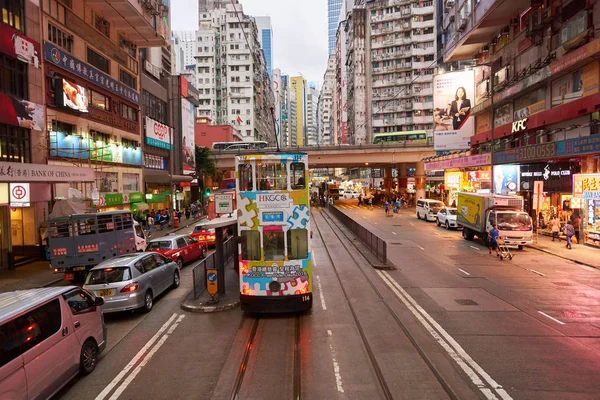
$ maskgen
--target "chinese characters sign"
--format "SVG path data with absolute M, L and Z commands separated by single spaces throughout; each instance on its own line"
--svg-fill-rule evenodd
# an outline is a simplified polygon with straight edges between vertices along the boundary
M 145 117 L 145 143 L 152 146 L 168 150 L 172 149 L 171 138 L 171 128 L 152 119 L 148 117 Z
M 600 199 L 600 174 L 574 174 L 573 177 L 573 197 L 577 198 L 594 199 Z
M 82 168 L 40 164 L 19 163 L 5 162 L 0 162 L 0 181 L 5 182 L 21 182 L 25 180 L 29 182 L 93 182 L 95 179 L 95 174 L 93 168 Z
M 64 69 L 84 79 L 136 104 L 139 104 L 139 93 L 131 89 L 127 86 L 115 80 L 108 75 L 89 65 L 77 59 L 66 52 L 58 48 L 51 43 L 44 42 L 45 58 L 47 61 Z

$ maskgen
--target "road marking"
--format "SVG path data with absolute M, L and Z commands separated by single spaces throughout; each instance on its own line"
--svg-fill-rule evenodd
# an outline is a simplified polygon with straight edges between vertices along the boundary
M 423 246 L 417 245 L 421 250 L 425 251 L 426 250 L 422 247 Z
M 151 359 L 162 346 L 179 325 L 181 321 L 186 315 L 182 314 L 178 318 L 176 322 L 171 326 L 167 333 L 162 336 L 159 341 L 144 358 L 132 372 L 123 382 L 112 395 L 109 400 L 117 400 L 120 396 L 127 388 L 139 373 L 144 366 L 148 364 Z
M 562 325 L 565 325 L 565 323 L 545 313 L 541 311 L 538 311 L 540 314 L 558 323 Z
M 332 360 L 336 382 L 336 386 L 339 393 L 344 393 L 344 390 L 342 384 L 342 379 L 339 365 L 335 357 L 335 352 L 332 345 L 331 340 L 329 344 L 331 354 L 332 356 Z M 330 338 L 332 337 L 332 333 L 331 330 L 327 330 L 327 333 Z
M 392 234 L 397 235 L 397 233 L 392 231 Z
M 322 308 L 323 310 L 327 310 L 323 293 L 320 277 L 319 275 L 316 276 L 317 280 L 317 285 L 319 290 L 319 294 Z
M 588 271 L 598 273 L 598 269 L 589 266 L 578 264 L 577 264 L 579 267 L 584 269 Z
M 532 272 L 538 275 L 545 277 L 546 275 L 538 271 L 532 269 L 528 269 Z
M 496 394 L 503 400 L 512 400 L 512 398 L 487 372 L 483 370 L 459 344 L 395 281 L 387 271 L 376 270 L 386 284 L 419 321 L 423 326 L 465 373 L 471 379 L 472 383 L 478 387 L 486 399 L 490 400 L 497 399 Z
M 465 274 L 466 275 L 470 276 L 471 274 L 464 270 L 459 268 L 458 270 Z
M 106 387 L 94 400 L 101 400 L 105 398 L 123 378 L 137 363 L 144 354 L 168 328 L 170 324 L 174 321 L 178 314 L 174 313 L 157 332 L 140 350 L 124 368 Z
M 476 250 L 482 250 L 482 249 L 475 246 L 470 245 L 469 247 L 470 247 Z
M 414 223 L 410 222 L 410 225 L 414 226 Z

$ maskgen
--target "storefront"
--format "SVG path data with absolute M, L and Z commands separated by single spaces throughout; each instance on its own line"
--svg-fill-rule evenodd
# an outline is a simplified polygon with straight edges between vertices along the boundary
M 15 258 L 31 255 L 37 256 L 41 254 L 40 247 L 42 240 L 40 233 L 40 227 L 47 219 L 50 209 L 52 188 L 54 184 L 65 182 L 76 183 L 83 183 L 94 182 L 95 176 L 94 171 L 90 168 L 65 167 L 41 164 L 0 162 L 0 267 L 14 267 Z
M 600 174 L 577 174 L 573 176 L 573 200 L 580 203 L 582 211 L 581 215 L 582 219 L 583 243 L 595 247 L 600 247 Z

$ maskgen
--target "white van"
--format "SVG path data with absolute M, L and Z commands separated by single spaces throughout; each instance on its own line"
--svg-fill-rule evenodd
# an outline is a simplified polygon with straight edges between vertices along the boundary
M 435 221 L 437 214 L 445 205 L 442 201 L 430 199 L 418 199 L 416 207 L 416 215 L 418 219 L 422 219 L 426 221 Z
M 141 225 L 136 221 L 134 219 L 134 224 L 135 238 L 136 250 L 139 252 L 144 252 L 147 246 L 147 241 L 148 239 L 145 234 L 143 230 Z
M 88 374 L 94 370 L 98 360 L 98 356 L 106 346 L 106 329 L 101 307 L 105 301 L 100 297 L 94 297 L 83 289 L 73 286 L 55 287 L 0 293 L 0 372 L 0 399 L 22 400 L 29 399 L 46 399 L 51 397 L 79 373 Z

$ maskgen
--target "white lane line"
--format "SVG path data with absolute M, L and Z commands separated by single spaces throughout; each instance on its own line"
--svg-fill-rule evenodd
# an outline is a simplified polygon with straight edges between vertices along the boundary
M 540 314 L 558 323 L 562 325 L 563 325 L 567 324 L 545 313 L 541 311 L 538 311 Z
M 175 312 L 157 332 L 142 348 L 123 369 L 106 387 L 94 400 L 103 400 L 125 376 L 137 363 L 144 354 L 156 341 L 167 329 L 169 326 L 177 316 Z
M 376 270 L 385 283 L 389 287 L 440 345 L 461 368 L 471 380 L 480 390 L 487 400 L 497 399 L 496 394 L 503 400 L 512 400 L 512 398 L 487 372 L 483 370 L 459 344 L 395 281 L 387 271 Z M 487 383 L 483 382 L 483 378 Z
M 317 285 L 318 287 L 321 304 L 323 310 L 327 310 L 323 293 L 320 277 L 319 275 L 316 276 L 317 280 Z
M 466 275 L 470 276 L 471 274 L 464 270 L 459 268 L 458 270 L 465 274 Z
M 538 275 L 545 277 L 546 275 L 538 271 L 531 269 L 528 270 Z
M 110 400 L 117 400 L 120 396 L 127 388 L 139 373 L 144 366 L 148 364 L 151 359 L 162 346 L 179 325 L 181 321 L 186 315 L 182 314 L 178 318 L 176 322 L 172 325 L 166 334 L 161 337 L 159 341 L 144 358 L 132 372 L 123 382 L 117 389 L 109 399 Z
M 474 246 L 470 245 L 469 247 L 474 249 L 477 250 L 483 250 L 481 248 Z
M 397 233 L 392 231 L 392 234 L 397 235 Z
M 417 245 L 421 250 L 425 251 L 426 250 L 422 247 L 423 246 Z
M 342 379 L 339 365 L 335 357 L 335 352 L 332 344 L 330 339 L 330 341 L 329 346 L 332 357 L 332 361 L 333 365 L 335 380 L 336 380 L 336 385 L 338 392 L 343 393 L 344 393 L 344 390 L 342 384 Z M 327 333 L 330 338 L 332 337 L 332 333 L 331 330 L 327 330 Z
M 414 226 L 414 223 L 410 222 L 410 225 Z

